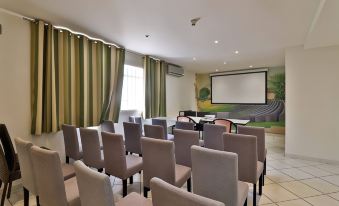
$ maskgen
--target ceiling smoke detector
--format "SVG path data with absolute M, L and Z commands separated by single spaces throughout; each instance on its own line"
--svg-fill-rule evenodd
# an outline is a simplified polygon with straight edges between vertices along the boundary
M 191 19 L 191 24 L 192 26 L 196 26 L 197 22 L 202 18 L 198 17 L 197 18 Z

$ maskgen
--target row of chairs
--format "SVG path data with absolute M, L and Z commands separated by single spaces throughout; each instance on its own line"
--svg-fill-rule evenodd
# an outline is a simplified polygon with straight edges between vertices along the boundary
M 193 125 L 193 128 L 194 130 L 203 131 L 204 124 L 199 122 L 195 122 L 193 119 L 188 116 L 177 116 L 177 124 L 187 125 Z M 219 118 L 215 119 L 210 123 L 217 125 L 221 125 L 226 127 L 226 132 L 227 132 L 231 133 L 233 125 L 234 126 L 236 125 L 231 121 L 227 119 Z M 191 128 L 191 126 L 188 127 Z

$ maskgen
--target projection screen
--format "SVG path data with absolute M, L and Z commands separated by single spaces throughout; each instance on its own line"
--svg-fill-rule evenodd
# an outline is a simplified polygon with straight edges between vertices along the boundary
M 260 71 L 258 72 L 252 72 L 229 74 L 215 75 L 211 76 L 211 100 L 212 104 L 224 103 L 229 104 L 267 104 L 267 97 L 266 93 L 267 87 L 267 71 Z

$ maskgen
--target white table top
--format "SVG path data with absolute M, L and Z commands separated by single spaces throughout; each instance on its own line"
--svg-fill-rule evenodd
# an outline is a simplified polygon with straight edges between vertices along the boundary
M 197 123 L 201 121 L 201 120 L 207 122 L 211 122 L 215 120 L 216 118 L 199 117 L 190 116 L 188 116 L 192 119 L 196 122 L 197 122 Z M 235 124 L 237 124 L 246 125 L 249 121 L 250 123 L 250 120 L 234 119 L 226 119 L 231 121 Z

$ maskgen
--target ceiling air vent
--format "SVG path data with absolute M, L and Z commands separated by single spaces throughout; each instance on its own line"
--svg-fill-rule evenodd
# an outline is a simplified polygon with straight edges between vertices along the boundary
M 170 75 L 178 77 L 180 77 L 184 76 L 184 69 L 178 66 L 174 65 L 170 65 L 172 64 L 168 65 L 168 67 L 167 74 Z

